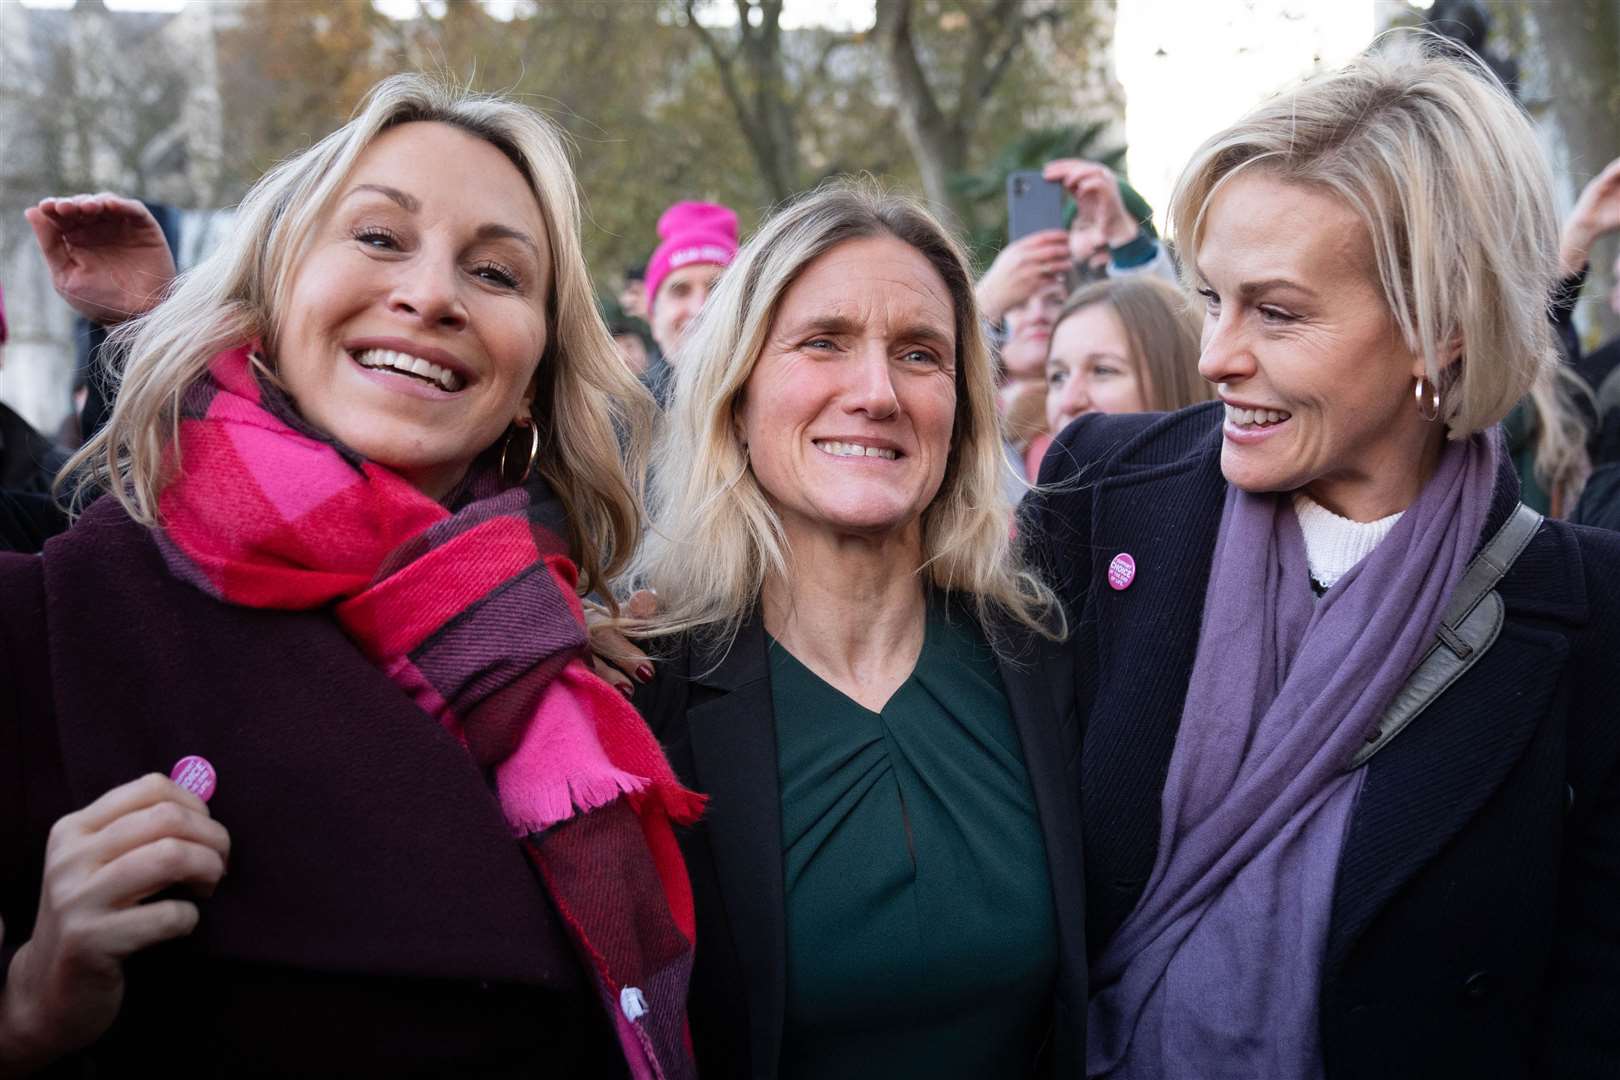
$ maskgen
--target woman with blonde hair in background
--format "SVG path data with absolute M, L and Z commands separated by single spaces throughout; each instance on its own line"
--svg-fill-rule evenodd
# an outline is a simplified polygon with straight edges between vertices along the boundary
M 71 1054 L 108 1076 L 170 1070 L 179 1054 L 189 1075 L 693 1076 L 683 1014 L 692 953 L 691 896 L 670 827 L 698 810 L 625 700 L 587 669 L 580 594 L 605 587 L 629 556 L 641 524 L 614 430 L 640 431 L 652 406 L 618 356 L 595 306 L 579 242 L 579 202 L 560 134 L 531 109 L 404 75 L 380 82 L 347 125 L 265 175 L 241 204 L 232 239 L 121 335 L 130 350 L 112 420 L 74 459 L 81 486 L 107 491 L 37 558 L 0 554 L 0 756 L 14 774 L 0 792 L 8 969 L 0 999 L 0 1070 L 24 1071 Z
M 1088 1077 L 1610 1077 L 1620 1065 L 1620 685 L 1611 672 L 1620 643 L 1620 537 L 1547 519 L 1525 507 L 1497 425 L 1559 359 L 1546 312 L 1558 245 L 1549 174 L 1531 124 L 1487 70 L 1431 39 L 1396 39 L 1269 102 L 1198 148 L 1176 187 L 1171 216 L 1185 275 L 1205 300 L 1200 369 L 1222 401 L 1166 415 L 1084 416 L 1058 438 L 1031 501 L 1030 535 L 1044 540 L 1073 631 L 1092 986 Z
M 1214 387 L 1198 373 L 1198 321 L 1180 290 L 1154 276 L 1112 278 L 1086 285 L 1072 293 L 1057 316 L 1046 366 L 1046 429 L 1055 436 L 1080 415 L 1090 412 L 1110 414 L 1151 411 L 1172 411 L 1213 399 Z
M 710 795 L 705 821 L 681 837 L 694 882 L 700 949 L 692 996 L 694 1046 L 705 1077 L 974 1077 L 1080 1073 L 1085 979 L 1076 805 L 1070 773 L 1077 739 L 1051 692 L 1069 678 L 1045 666 L 1062 628 L 1049 589 L 1027 569 L 1013 540 L 989 357 L 963 252 L 916 203 L 861 187 L 829 186 L 783 208 L 743 248 L 690 331 L 658 455 L 684 465 L 657 473 L 638 577 L 657 589 L 662 612 L 639 628 L 664 661 L 636 698 L 683 781 Z

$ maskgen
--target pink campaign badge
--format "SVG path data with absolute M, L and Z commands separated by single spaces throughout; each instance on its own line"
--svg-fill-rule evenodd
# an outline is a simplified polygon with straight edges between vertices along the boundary
M 1115 590 L 1123 590 L 1133 582 L 1136 572 L 1136 565 L 1133 557 L 1128 553 L 1122 552 L 1114 557 L 1108 567 L 1107 578 L 1109 585 Z
M 216 774 L 212 765 L 203 757 L 192 755 L 183 758 L 177 762 L 171 771 L 170 777 L 178 786 L 195 794 L 206 803 L 210 799 L 216 788 Z

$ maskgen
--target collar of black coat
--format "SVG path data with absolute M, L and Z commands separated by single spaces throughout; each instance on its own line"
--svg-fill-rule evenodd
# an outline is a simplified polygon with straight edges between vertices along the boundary
M 1220 473 L 1221 428 L 1225 412 L 1220 402 L 1212 402 L 1172 413 L 1082 417 L 1054 446 L 1051 455 L 1068 454 L 1073 461 L 1050 473 L 1043 467 L 1042 482 L 1098 483 L 1111 492 L 1182 474 L 1196 474 L 1211 483 L 1225 483 Z M 1586 579 L 1580 548 L 1574 534 L 1567 528 L 1552 530 L 1543 527 L 1539 542 L 1534 542 L 1519 560 L 1525 570 L 1562 568 L 1557 572 L 1510 575 L 1499 588 L 1514 614 L 1579 624 L 1588 620 Z M 1499 455 L 1495 488 L 1484 528 L 1476 542 L 1475 552 L 1505 523 L 1520 499 L 1520 483 L 1511 458 L 1505 452 Z M 1153 514 L 1152 500 L 1144 500 L 1143 514 Z M 1534 580 L 1534 592 L 1514 585 Z
M 701 635 L 694 639 L 690 654 L 690 676 L 697 685 L 723 692 L 732 692 L 768 676 L 765 634 L 761 609 L 757 604 L 739 626 L 734 636 L 729 639 L 716 635 Z

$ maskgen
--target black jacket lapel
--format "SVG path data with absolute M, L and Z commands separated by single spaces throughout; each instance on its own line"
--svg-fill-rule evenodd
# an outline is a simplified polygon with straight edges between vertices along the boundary
M 1224 486 L 1219 481 L 1219 434 L 1203 443 L 1205 450 L 1165 463 L 1132 464 L 1127 451 L 1115 471 L 1099 483 L 1092 502 L 1090 593 L 1086 611 L 1095 615 L 1095 625 L 1076 627 L 1076 694 L 1084 717 L 1081 785 L 1088 873 L 1089 939 L 1093 951 L 1106 942 L 1136 903 L 1150 873 L 1157 852 L 1161 798 L 1198 643 L 1201 616 L 1221 514 Z M 1109 563 L 1122 552 L 1136 561 L 1134 579 L 1120 591 L 1107 584 Z
M 1059 971 L 1058 1004 L 1054 1018 L 1054 1066 L 1058 1075 L 1079 1074 L 1084 1068 L 1084 1018 L 1088 995 L 1085 943 L 1085 902 L 1077 788 L 1078 731 L 1072 706 L 1058 704 L 1068 702 L 1067 689 L 1051 686 L 1052 665 L 1047 662 L 1054 647 L 1030 640 L 1021 650 L 1009 643 L 1010 656 L 998 652 L 997 660 L 1031 785 L 1043 835 L 1059 933 Z
M 687 716 L 696 787 L 709 795 L 705 826 L 750 1010 L 750 1059 L 755 1077 L 775 1076 L 785 1009 L 785 892 L 781 844 L 780 794 L 774 716 L 762 623 L 757 617 L 744 625 L 724 659 L 711 672 L 712 658 L 694 657 L 692 675 L 694 683 Z

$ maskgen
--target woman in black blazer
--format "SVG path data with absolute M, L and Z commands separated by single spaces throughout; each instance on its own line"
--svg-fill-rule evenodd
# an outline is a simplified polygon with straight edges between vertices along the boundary
M 1179 184 L 1172 213 L 1188 276 L 1206 301 L 1201 366 L 1224 400 L 1166 416 L 1081 417 L 1051 449 L 1027 518 L 1069 614 L 1081 761 L 1091 987 L 1087 1075 L 1103 1077 L 1591 1077 L 1620 1075 L 1620 690 L 1612 670 L 1620 643 L 1620 543 L 1613 535 L 1543 520 L 1523 506 L 1495 424 L 1557 362 L 1542 306 L 1555 277 L 1556 229 L 1546 171 L 1529 122 L 1477 64 L 1393 49 L 1274 100 L 1198 150 Z
M 726 652 L 685 650 L 665 664 L 635 698 L 680 778 L 710 796 L 704 821 L 679 836 L 694 890 L 700 946 L 693 976 L 691 1015 L 701 1074 L 722 1077 L 775 1077 L 782 1049 L 787 971 L 784 871 L 781 842 L 781 799 L 766 631 L 756 616 L 744 624 Z M 1066 687 L 1067 676 L 1053 672 L 1062 660 L 1035 656 L 1050 649 L 1030 641 L 1022 652 L 998 663 L 1029 773 L 1050 870 L 1061 933 L 1058 981 L 1053 993 L 1050 1029 L 1036 1050 L 1041 1062 L 1006 1061 L 1006 1075 L 1034 1075 L 1078 1059 L 1083 1043 L 1085 972 L 1080 847 L 1074 808 L 1078 748 L 1073 715 L 1059 716 L 1052 690 Z
M 703 820 L 680 837 L 694 883 L 698 942 L 690 1015 L 700 1070 L 706 1077 L 1017 1076 L 1077 1073 L 1082 1066 L 1085 972 L 1073 723 L 1058 710 L 1053 597 L 1018 558 L 1002 486 L 991 372 L 963 256 L 941 227 L 913 203 L 864 188 L 831 186 L 796 202 L 762 227 L 721 280 L 680 359 L 660 459 L 685 466 L 658 469 L 641 575 L 660 592 L 658 674 L 635 697 L 682 780 L 710 798 Z

